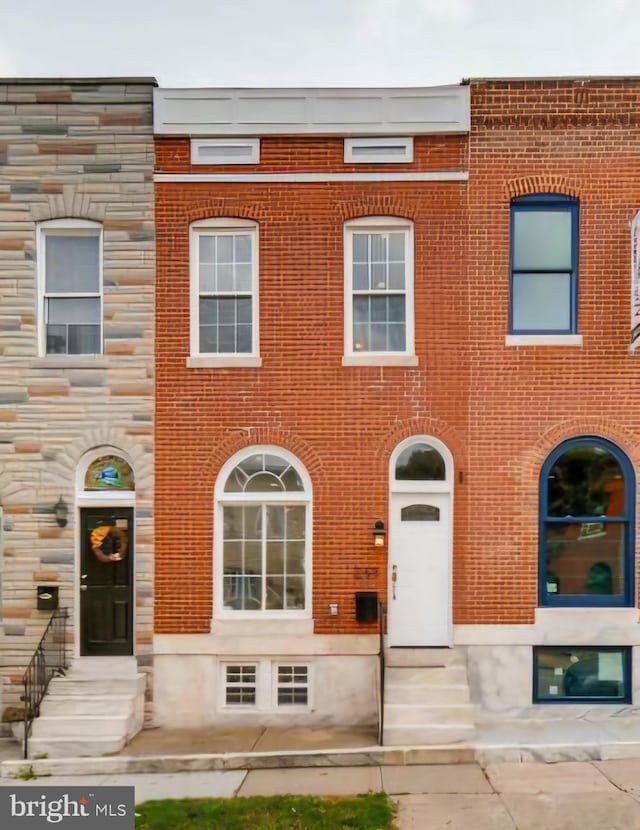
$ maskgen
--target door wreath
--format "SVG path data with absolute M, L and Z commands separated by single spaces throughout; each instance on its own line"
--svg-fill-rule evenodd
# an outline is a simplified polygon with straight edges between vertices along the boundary
M 98 561 L 106 563 L 116 563 L 122 561 L 126 554 L 128 541 L 126 532 L 120 528 L 114 526 L 104 525 L 94 529 L 91 533 L 90 542 L 93 553 Z

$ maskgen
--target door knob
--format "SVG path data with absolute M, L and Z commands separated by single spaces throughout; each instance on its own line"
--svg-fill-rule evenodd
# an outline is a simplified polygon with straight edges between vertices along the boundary
M 83 584 L 83 585 L 80 586 L 80 590 L 83 591 L 87 591 L 88 586 Z
M 397 566 L 395 563 L 392 567 L 392 573 L 391 577 L 392 583 L 392 599 L 395 600 L 396 598 L 396 593 L 397 571 Z

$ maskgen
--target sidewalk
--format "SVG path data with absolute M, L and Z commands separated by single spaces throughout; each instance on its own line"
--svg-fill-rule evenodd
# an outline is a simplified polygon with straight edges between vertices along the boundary
M 640 830 L 640 760 L 613 760 L 601 762 L 575 762 L 552 764 L 527 764 L 505 763 L 491 764 L 484 770 L 477 764 L 415 766 L 283 769 L 219 772 L 159 773 L 128 775 L 51 777 L 23 782 L 0 779 L 0 787 L 17 783 L 32 786 L 135 785 L 137 803 L 156 798 L 223 797 L 284 794 L 345 795 L 382 790 L 391 795 L 398 805 L 398 827 L 402 830 Z

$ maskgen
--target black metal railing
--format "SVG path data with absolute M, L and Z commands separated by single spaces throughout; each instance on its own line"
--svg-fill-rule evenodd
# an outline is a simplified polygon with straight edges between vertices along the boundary
M 383 746 L 384 717 L 384 694 L 385 672 L 384 638 L 386 627 L 386 605 L 379 601 L 378 606 L 379 640 L 379 706 L 378 729 L 378 745 Z
M 23 677 L 24 691 L 22 698 L 24 705 L 23 757 L 28 758 L 28 741 L 33 721 L 40 713 L 40 705 L 52 678 L 57 675 L 63 675 L 68 667 L 66 656 L 66 626 L 68 615 L 68 609 L 63 608 L 53 611 L 44 633 L 30 661 Z

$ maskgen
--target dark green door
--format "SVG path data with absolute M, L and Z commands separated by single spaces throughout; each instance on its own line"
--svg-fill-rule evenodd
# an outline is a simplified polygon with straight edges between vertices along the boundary
M 84 508 L 81 512 L 81 571 L 80 586 L 81 654 L 86 656 L 133 655 L 133 508 Z

